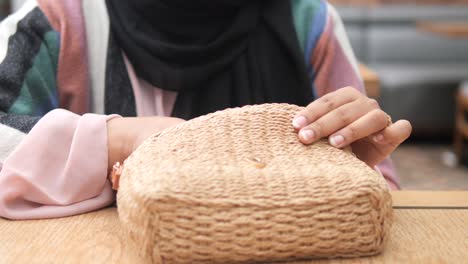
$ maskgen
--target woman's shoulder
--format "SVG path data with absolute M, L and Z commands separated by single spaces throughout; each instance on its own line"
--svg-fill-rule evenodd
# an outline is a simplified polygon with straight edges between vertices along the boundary
M 291 0 L 292 12 L 293 10 L 293 16 L 295 20 L 301 19 L 303 23 L 310 23 L 312 19 L 321 13 L 326 12 L 329 4 L 326 0 Z
M 306 54 L 310 47 L 309 42 L 314 39 L 319 38 L 323 32 L 325 28 L 326 24 L 328 18 L 329 6 L 328 2 L 324 0 L 291 0 L 292 11 L 293 15 L 293 20 L 301 47 Z

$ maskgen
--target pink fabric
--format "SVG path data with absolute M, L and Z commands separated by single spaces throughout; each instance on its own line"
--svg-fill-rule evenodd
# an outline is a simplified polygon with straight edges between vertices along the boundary
M 377 166 L 383 176 L 387 182 L 391 190 L 399 190 L 400 188 L 400 180 L 396 172 L 392 161 L 389 156 L 388 158 L 383 161 L 379 164 Z
M 133 67 L 125 55 L 124 54 L 124 59 L 129 76 L 133 89 L 136 104 L 137 116 L 171 116 L 172 111 L 177 97 L 177 93 L 175 92 L 164 90 L 153 86 L 147 82 L 137 77 L 133 68 Z
M 316 93 L 319 97 L 343 87 L 351 86 L 356 88 L 365 93 L 364 85 L 361 80 L 357 75 L 350 62 L 346 56 L 334 32 L 334 23 L 332 18 L 329 14 L 325 28 L 325 29 L 318 42 L 311 57 L 311 63 L 316 74 L 314 82 Z
M 50 112 L 41 119 L 4 163 L 0 175 L 0 216 L 12 219 L 35 219 L 68 216 L 92 211 L 109 205 L 114 202 L 115 197 L 107 178 L 107 133 L 106 124 L 107 120 L 116 116 L 105 116 L 90 114 L 80 116 L 65 110 L 58 109 Z
M 90 83 L 88 69 L 86 35 L 81 1 L 71 0 L 58 0 L 54 1 L 46 0 L 38 0 L 39 6 L 44 13 L 48 18 L 53 28 L 58 32 L 60 32 L 61 42 L 57 74 L 57 86 L 58 90 L 60 107 L 79 114 L 83 114 L 89 111 L 89 89 Z

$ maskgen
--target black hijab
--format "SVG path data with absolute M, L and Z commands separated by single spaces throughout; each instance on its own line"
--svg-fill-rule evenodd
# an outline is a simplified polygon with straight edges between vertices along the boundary
M 112 33 L 134 67 L 137 75 L 158 88 L 179 92 L 172 115 L 181 118 L 188 119 L 230 107 L 273 102 L 284 102 L 305 105 L 312 100 L 312 89 L 305 69 L 305 65 L 293 24 L 291 5 L 290 0 L 106 0 L 111 24 Z

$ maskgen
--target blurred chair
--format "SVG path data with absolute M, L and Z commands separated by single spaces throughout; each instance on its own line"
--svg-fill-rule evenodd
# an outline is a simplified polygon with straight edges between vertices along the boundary
M 465 81 L 460 87 L 458 92 L 456 96 L 456 119 L 455 132 L 454 145 L 456 154 L 459 162 L 463 163 L 464 146 L 464 142 L 468 137 L 468 120 L 467 116 L 468 110 L 468 81 Z

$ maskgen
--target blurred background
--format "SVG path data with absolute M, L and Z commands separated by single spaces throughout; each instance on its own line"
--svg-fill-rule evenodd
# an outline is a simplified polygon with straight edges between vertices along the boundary
M 411 138 L 402 146 L 392 156 L 404 189 L 423 190 L 468 190 L 468 18 L 468 0 L 328 0 L 336 7 L 342 18 L 355 53 L 360 62 L 360 67 L 369 97 L 377 98 L 383 108 L 395 119 L 409 119 L 413 125 L 414 132 Z M 25 0 L 14 1 L 0 0 L 0 16 L 4 17 L 21 5 Z
M 460 189 L 468 190 L 468 143 L 468 125 L 466 124 L 468 108 L 468 0 L 416 0 L 412 1 L 394 0 L 330 0 L 337 8 L 343 19 L 347 32 L 356 55 L 361 63 L 361 69 L 369 94 L 377 98 L 381 105 L 394 119 L 407 119 L 411 121 L 414 131 L 411 139 L 394 153 L 393 159 L 402 181 L 402 188 L 409 189 L 455 190 Z

